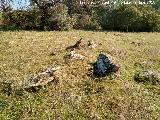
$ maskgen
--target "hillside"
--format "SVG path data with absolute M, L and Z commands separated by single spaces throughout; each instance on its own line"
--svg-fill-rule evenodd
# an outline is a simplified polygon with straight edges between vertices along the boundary
M 12 80 L 13 82 L 14 89 L 20 88 L 23 83 L 27 81 L 29 77 L 42 71 L 49 65 L 56 64 L 60 66 L 61 70 L 57 76 L 57 80 L 43 87 L 38 91 L 34 93 L 23 90 L 13 90 L 10 96 L 0 91 L 0 120 L 16 120 L 23 120 L 25 119 L 30 120 L 45 120 L 49 119 L 62 120 L 134 120 L 156 120 L 160 119 L 160 87 L 156 85 L 138 83 L 133 80 L 133 77 L 136 72 L 142 70 L 151 70 L 160 72 L 160 33 L 133 33 L 111 32 L 76 31 L 64 32 L 53 31 L 55 32 L 18 31 L 20 32 L 0 32 L 0 80 Z M 97 56 L 101 52 L 111 55 L 114 63 L 120 66 L 118 73 L 99 79 L 94 79 L 88 75 L 88 69 L 94 61 L 95 63 Z M 64 49 L 73 44 L 82 37 L 82 43 L 85 44 L 90 40 L 97 44 L 97 47 L 93 49 L 87 48 L 82 48 L 76 51 L 85 56 L 85 60 L 66 60 L 65 56 L 69 53 Z

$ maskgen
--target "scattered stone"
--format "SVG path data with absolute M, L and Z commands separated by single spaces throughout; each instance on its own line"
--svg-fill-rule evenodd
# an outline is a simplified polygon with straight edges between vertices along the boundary
M 132 42 L 130 43 L 136 46 L 140 46 L 142 44 L 138 42 L 133 42 L 135 41 Z
M 76 42 L 77 43 L 73 45 L 66 48 L 66 50 L 71 50 L 72 51 L 76 49 L 79 49 L 82 42 L 82 38 Z
M 89 40 L 87 44 L 82 44 L 82 37 L 81 39 L 77 41 L 75 45 L 70 46 L 65 49 L 67 50 L 74 51 L 76 49 L 85 48 L 89 48 L 87 47 L 92 48 L 96 48 L 97 46 L 94 42 Z M 101 45 L 102 45 L 102 44 L 101 43 Z
M 134 80 L 138 82 L 149 83 L 154 84 L 152 85 L 156 85 L 159 84 L 160 86 L 160 73 L 151 71 L 141 71 L 137 73 L 134 75 Z
M 115 36 L 126 37 L 128 37 L 124 34 L 120 33 L 114 33 Z
M 74 51 L 71 51 L 69 55 L 70 57 L 70 59 L 82 60 L 86 59 L 84 58 L 86 57 L 80 54 L 78 54 Z
M 94 48 L 98 46 L 92 41 L 88 41 L 88 47 L 90 48 Z
M 118 33 L 114 33 L 115 36 L 120 36 L 122 35 Z
M 42 72 L 35 76 L 30 78 L 29 83 L 26 84 L 28 85 L 25 85 L 25 89 L 31 88 L 31 89 L 35 87 L 40 87 L 46 85 L 56 79 L 55 72 L 60 69 L 60 67 L 56 65 L 54 65 L 48 68 L 43 72 Z
M 119 67 L 112 63 L 110 59 L 105 55 L 103 54 L 99 54 L 99 55 L 96 62 L 93 64 L 93 75 L 97 77 L 104 77 L 109 74 L 115 72 L 117 72 L 119 69 Z
M 53 52 L 49 54 L 51 55 L 49 56 L 52 56 L 57 55 Z
M 99 43 L 99 45 L 102 45 L 102 43 Z

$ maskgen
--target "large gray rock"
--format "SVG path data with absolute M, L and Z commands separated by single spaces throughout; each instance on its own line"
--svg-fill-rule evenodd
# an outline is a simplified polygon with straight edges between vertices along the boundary
M 117 72 L 119 68 L 119 67 L 112 63 L 112 62 L 107 56 L 103 54 L 99 54 L 99 55 L 96 62 L 93 64 L 93 75 L 97 77 L 104 77 L 109 74 L 115 72 Z

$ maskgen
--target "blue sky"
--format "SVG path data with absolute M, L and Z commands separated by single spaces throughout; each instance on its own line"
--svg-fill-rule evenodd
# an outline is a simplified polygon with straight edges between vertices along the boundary
M 14 0 L 14 2 L 12 4 L 12 8 L 15 9 L 22 7 L 25 7 L 29 5 L 29 0 Z
M 12 7 L 13 9 L 21 8 L 21 7 L 23 8 L 27 6 L 29 6 L 29 0 L 13 0 L 14 2 L 12 3 Z M 125 1 L 125 0 L 113 0 L 113 1 Z M 156 1 L 156 0 L 151 0 L 151 1 Z M 126 1 L 129 1 L 129 0 L 126 0 Z M 133 0 L 130 0 L 130 1 L 133 1 Z M 109 2 L 110 0 L 108 0 Z M 158 1 L 158 0 L 157 1 Z

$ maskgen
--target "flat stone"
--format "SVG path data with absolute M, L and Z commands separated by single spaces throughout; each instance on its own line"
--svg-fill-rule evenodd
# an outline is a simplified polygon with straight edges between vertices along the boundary
M 80 54 L 76 53 L 76 51 L 71 51 L 69 54 L 69 58 L 73 60 L 84 60 L 85 58 L 86 57 Z
M 41 86 L 47 85 L 48 83 L 54 80 L 55 80 L 56 76 L 55 77 L 55 72 L 60 69 L 60 66 L 54 65 L 50 67 L 49 67 L 44 71 L 40 73 L 39 73 L 33 77 L 29 79 L 29 83 L 28 81 L 27 85 L 25 85 L 25 88 L 29 88 Z

